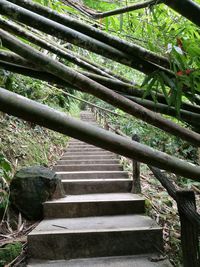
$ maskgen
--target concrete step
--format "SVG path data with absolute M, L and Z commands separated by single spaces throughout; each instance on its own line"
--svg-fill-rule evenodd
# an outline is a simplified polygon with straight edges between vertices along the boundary
M 83 171 L 102 171 L 100 170 L 109 171 L 122 171 L 123 169 L 121 165 L 117 164 L 89 164 L 85 165 L 55 165 L 53 168 L 53 170 L 59 172 L 63 172 L 68 171 L 66 172 Z
M 39 260 L 41 261 L 32 260 L 32 261 L 28 263 L 27 267 L 81 267 L 133 267 L 172 267 L 168 259 L 157 261 L 155 260 L 160 258 L 160 254 L 148 254 L 144 255 L 129 256 L 111 257 L 92 258 L 78 259 L 67 260 L 49 261 L 45 261 Z
M 64 156 L 64 154 L 60 160 L 87 160 L 85 159 L 89 160 L 91 159 L 93 160 L 97 160 L 112 159 L 119 159 L 119 157 L 115 154 L 101 155 L 97 154 L 93 155 L 95 154 L 91 155 L 86 155 L 88 156 L 82 155 L 72 155 Z
M 86 172 L 82 171 L 78 172 L 79 171 L 75 172 L 56 172 L 58 176 L 62 179 L 100 179 L 105 178 L 103 179 L 120 178 L 128 178 L 128 173 L 125 171 L 84 171 Z
M 72 145 L 72 147 L 68 147 L 66 150 L 66 152 L 70 151 L 68 152 L 76 151 L 74 152 L 85 151 L 83 152 L 88 151 L 105 151 L 110 152 L 110 151 L 100 148 L 93 146 L 95 147 L 90 147 L 86 146 L 88 147 L 83 146 L 75 147 L 75 149 Z
M 102 151 L 98 150 L 84 151 L 80 150 L 80 151 L 71 152 L 67 150 L 63 155 L 64 156 L 74 155 L 77 156 L 75 155 L 79 156 L 77 155 L 84 156 L 85 154 L 85 158 L 87 156 L 104 155 L 116 155 L 113 153 L 108 151 L 100 150 Z
M 153 220 L 146 216 L 140 215 L 118 215 L 116 216 L 106 216 L 94 217 L 54 219 L 44 220 L 28 235 L 28 253 L 31 258 L 52 260 L 97 257 L 120 256 L 141 254 L 158 252 L 157 250 L 162 251 L 163 247 L 162 240 L 162 230 Z
M 77 145 L 75 146 L 81 145 L 90 146 L 94 146 L 88 143 L 83 142 L 83 141 L 78 140 L 76 141 L 70 141 L 69 140 L 68 145 Z M 95 145 L 94 147 L 96 147 Z
M 105 164 L 107 165 L 112 164 L 110 165 L 115 164 L 119 164 L 120 161 L 118 160 L 113 159 L 101 160 L 95 160 L 89 159 L 91 160 L 84 159 L 86 160 L 61 160 L 57 161 L 57 165 L 78 165 L 78 166 L 82 165 L 95 164 L 93 165 L 98 164 Z
M 93 148 L 87 148 L 83 147 L 75 148 L 71 147 L 73 148 L 68 148 L 65 153 L 69 153 L 80 152 L 84 153 L 87 152 L 93 153 L 94 152 L 108 152 L 113 153 L 111 152 L 110 151 L 95 147 Z
M 55 200 L 50 201 L 46 201 L 43 205 L 44 209 L 44 218 L 75 218 L 79 217 L 100 216 L 111 215 L 134 214 L 140 214 L 144 213 L 144 206 L 145 202 L 144 198 L 134 194 L 130 193 L 103 193 L 99 194 L 94 194 L 72 195 L 67 195 L 66 197 Z
M 78 144 L 80 145 L 73 144 L 69 144 L 67 148 L 65 149 L 72 148 L 98 148 L 96 146 L 85 144 Z
M 115 193 L 130 192 L 132 187 L 132 180 L 128 179 L 121 179 L 117 178 L 119 179 L 90 179 L 62 180 L 62 182 L 66 195 L 88 194 L 103 193 Z
M 67 143 L 74 144 L 88 144 L 80 140 L 76 140 L 78 139 L 74 140 L 70 139 L 71 140 Z

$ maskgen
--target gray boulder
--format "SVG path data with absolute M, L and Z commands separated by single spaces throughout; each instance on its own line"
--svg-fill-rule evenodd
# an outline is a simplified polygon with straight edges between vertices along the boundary
M 43 218 L 43 202 L 56 198 L 63 197 L 64 195 L 64 190 L 61 181 L 57 176 L 55 172 L 47 168 L 40 166 L 35 166 L 31 167 L 23 168 L 17 172 L 11 182 L 10 187 L 10 198 L 11 204 L 21 212 L 27 219 L 32 220 L 39 220 Z

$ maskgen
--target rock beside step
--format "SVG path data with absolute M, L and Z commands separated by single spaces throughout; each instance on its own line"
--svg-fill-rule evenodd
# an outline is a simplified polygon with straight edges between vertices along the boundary
M 27 219 L 32 220 L 39 220 L 43 218 L 43 208 L 42 204 L 47 200 L 54 198 L 64 197 L 64 190 L 61 181 L 54 171 L 51 170 L 42 166 L 33 166 L 29 167 L 23 168 L 17 172 L 11 182 L 10 189 L 10 198 L 12 205 L 20 211 Z

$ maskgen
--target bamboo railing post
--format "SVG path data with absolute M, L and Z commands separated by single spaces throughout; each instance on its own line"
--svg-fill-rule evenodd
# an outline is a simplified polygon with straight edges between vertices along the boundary
M 97 110 L 97 120 L 98 124 L 100 120 L 100 116 L 98 108 Z
M 198 224 L 188 219 L 188 216 L 182 212 L 181 207 L 184 206 L 189 208 L 196 212 L 196 209 L 195 196 L 193 191 L 178 191 L 176 192 L 177 204 L 180 218 L 181 226 L 181 242 L 183 257 L 183 266 L 186 267 L 199 267 L 200 265 L 200 258 L 199 243 L 198 239 L 199 229 Z
M 97 122 L 98 120 L 98 111 L 95 107 L 95 116 Z
M 107 114 L 108 113 L 104 112 L 104 129 L 107 129 Z
M 140 162 L 136 161 L 137 160 L 132 160 L 132 168 L 133 182 L 131 192 L 137 194 L 137 193 L 141 193 L 141 189 L 140 176 Z M 132 140 L 138 142 L 140 142 L 140 139 L 138 135 L 136 134 L 135 133 L 132 137 Z
M 98 113 L 99 113 L 99 124 L 101 124 L 102 120 L 102 114 L 100 109 Z
M 118 131 L 120 128 L 119 124 L 116 124 L 115 127 L 115 131 L 114 131 L 117 135 L 118 133 Z

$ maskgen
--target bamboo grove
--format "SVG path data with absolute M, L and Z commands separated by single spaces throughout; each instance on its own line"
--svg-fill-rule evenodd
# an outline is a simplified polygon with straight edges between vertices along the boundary
M 174 103 L 169 106 L 166 97 L 162 92 L 156 93 L 156 104 L 154 100 L 154 93 L 148 94 L 144 100 L 145 89 L 139 84 L 134 84 L 127 79 L 105 67 L 73 52 L 63 44 L 68 43 L 99 55 L 138 71 L 148 76 L 155 72 L 164 77 L 165 86 L 173 90 L 171 82 L 177 77 L 170 67 L 171 63 L 167 57 L 158 54 L 136 44 L 121 39 L 83 22 L 66 15 L 61 14 L 48 8 L 29 0 L 0 0 L 0 36 L 2 45 L 4 49 L 0 51 L 0 67 L 5 70 L 45 81 L 65 90 L 69 87 L 92 95 L 122 110 L 126 113 L 187 141 L 198 147 L 200 146 L 200 136 L 198 132 L 200 128 L 200 100 L 198 91 L 193 92 L 185 84 L 184 91 L 185 99 L 182 103 L 178 114 Z M 111 150 L 118 153 L 193 179 L 199 180 L 200 174 L 200 167 L 191 165 L 176 158 L 172 158 L 165 154 L 144 146 L 140 145 L 133 141 L 127 141 L 133 150 L 128 151 L 124 140 L 104 132 L 99 133 L 95 127 L 89 128 L 87 124 L 81 128 L 68 117 L 54 111 L 54 117 L 52 109 L 45 108 L 40 104 L 29 102 L 24 98 L 20 98 L 20 105 L 18 101 L 18 96 L 0 89 L 0 110 L 19 117 L 29 120 L 56 131 L 64 133 L 82 140 Z M 143 8 L 151 4 L 165 4 L 175 10 L 198 26 L 200 25 L 200 6 L 189 0 L 177 1 L 147 1 L 138 8 Z M 177 117 L 190 126 L 186 128 L 174 122 L 161 114 Z M 82 68 L 84 71 L 67 66 L 58 59 L 64 59 Z M 51 57 L 41 52 L 41 48 L 55 54 L 57 58 Z M 70 131 L 70 123 L 77 125 Z M 64 118 L 67 122 L 65 126 L 61 123 Z M 31 104 L 29 108 L 23 108 L 23 104 L 27 107 L 27 103 Z M 31 113 L 31 108 L 38 111 Z M 47 118 L 52 116 L 52 120 Z

